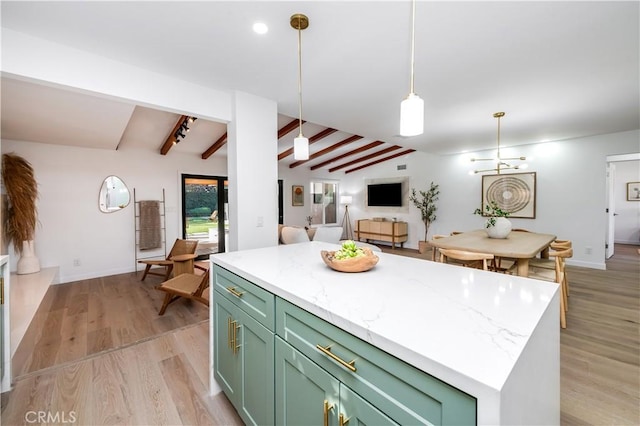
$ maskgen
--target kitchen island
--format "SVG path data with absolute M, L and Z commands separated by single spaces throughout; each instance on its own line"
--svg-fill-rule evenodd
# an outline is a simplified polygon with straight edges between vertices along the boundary
M 320 250 L 337 250 L 339 246 L 327 243 L 311 242 L 212 255 L 213 271 L 211 275 L 212 379 L 219 383 L 246 423 L 259 422 L 247 407 L 252 404 L 267 407 L 262 422 L 287 423 L 294 410 L 285 400 L 297 396 L 286 393 L 293 387 L 287 368 L 297 367 L 309 377 L 315 368 L 329 377 L 350 400 L 361 399 L 389 423 L 404 423 L 421 418 L 413 408 L 425 406 L 431 388 L 450 398 L 454 414 L 458 403 L 474 417 L 451 417 L 443 410 L 442 423 L 457 422 L 484 424 L 560 424 L 559 343 L 559 302 L 557 284 L 443 264 L 385 253 L 376 253 L 381 259 L 371 271 L 350 274 L 333 271 L 322 262 Z M 324 422 L 332 425 L 341 405 L 325 396 Z M 275 400 L 264 399 L 264 390 L 257 386 L 256 395 L 251 395 L 250 377 L 275 388 Z M 250 357 L 224 358 L 223 349 L 236 356 L 243 350 L 250 351 L 263 366 L 241 365 Z M 306 343 L 306 335 L 321 339 L 329 335 L 333 340 L 313 346 Z M 231 377 L 247 375 L 244 388 Z M 357 374 L 371 374 L 379 379 L 359 378 Z M 388 399 L 401 408 L 387 405 Z M 267 344 L 258 351 L 258 342 Z M 422 403 L 411 405 L 413 398 Z

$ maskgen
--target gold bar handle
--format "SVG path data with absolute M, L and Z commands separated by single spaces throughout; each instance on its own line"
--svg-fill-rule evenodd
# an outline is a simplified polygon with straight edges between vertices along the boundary
M 237 321 L 233 321 L 233 350 L 234 354 L 237 354 L 239 349 L 241 345 L 238 345 L 237 338 L 237 331 L 241 326 L 237 324 Z
M 242 296 L 244 293 L 245 292 L 241 292 L 235 289 L 235 287 L 227 287 L 226 290 L 232 294 L 237 297 L 242 297 Z
M 0 277 L 0 305 L 4 305 L 4 277 Z
M 329 357 L 341 365 L 353 372 L 356 372 L 355 359 L 349 362 L 343 360 L 331 352 L 331 345 L 324 347 L 317 343 L 316 348 Z
M 332 408 L 333 410 L 333 405 L 331 404 L 326 400 L 324 400 L 323 413 L 323 424 L 324 426 L 328 426 L 329 424 L 329 412 Z
M 344 414 L 340 413 L 339 418 L 339 426 L 344 426 L 348 424 L 349 420 L 349 418 L 345 419 L 345 418 Z

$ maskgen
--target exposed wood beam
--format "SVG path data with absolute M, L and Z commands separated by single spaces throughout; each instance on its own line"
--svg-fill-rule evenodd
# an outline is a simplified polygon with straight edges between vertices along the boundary
M 384 149 L 378 152 L 370 154 L 365 156 L 343 164 L 329 169 L 329 173 L 349 166 L 360 162 L 365 161 L 378 156 L 383 155 L 390 152 L 401 148 L 400 146 L 396 145 Z
M 400 152 L 384 158 L 380 159 L 374 161 L 345 171 L 345 174 L 353 172 L 373 165 L 378 164 L 385 161 L 408 154 L 409 154 L 415 151 L 415 149 L 407 149 L 407 150 Z
M 375 141 L 354 150 L 338 156 L 330 159 L 318 164 L 311 167 L 310 170 L 315 170 L 329 164 L 337 161 L 343 158 L 360 153 L 378 146 L 385 142 L 379 141 Z
M 299 126 L 299 119 L 294 119 L 278 131 L 278 139 L 282 138 L 282 137 L 290 132 L 294 129 Z M 302 120 L 303 125 L 305 121 L 306 120 Z
M 184 121 L 187 117 L 186 115 L 182 115 L 177 122 L 173 129 L 169 135 L 161 148 L 161 152 L 160 150 L 161 155 L 166 155 L 173 146 L 175 140 L 174 136 L 176 132 L 180 127 Z
M 350 137 L 331 146 L 321 150 L 313 154 L 311 154 L 308 160 L 303 160 L 297 161 L 289 165 L 290 168 L 294 168 L 309 161 L 333 151 L 345 145 L 353 142 L 357 140 L 362 139 L 362 136 L 354 135 Z
M 204 152 L 201 156 L 202 159 L 207 159 L 227 143 L 227 132 L 225 132 L 217 141 Z
M 327 128 L 315 135 L 309 138 L 309 143 L 310 145 L 315 142 L 337 131 L 337 129 Z M 293 147 L 286 150 L 278 155 L 278 160 L 281 160 L 292 154 L 294 150 Z

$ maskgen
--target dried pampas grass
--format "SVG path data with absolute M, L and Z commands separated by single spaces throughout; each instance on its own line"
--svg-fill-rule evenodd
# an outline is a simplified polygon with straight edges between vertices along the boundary
M 7 215 L 4 221 L 4 231 L 8 242 L 13 242 L 15 251 L 22 255 L 22 241 L 34 240 L 35 229 L 37 218 L 37 211 L 36 200 L 38 196 L 37 183 L 35 179 L 32 166 L 23 158 L 12 153 L 2 155 L 2 176 L 9 203 Z

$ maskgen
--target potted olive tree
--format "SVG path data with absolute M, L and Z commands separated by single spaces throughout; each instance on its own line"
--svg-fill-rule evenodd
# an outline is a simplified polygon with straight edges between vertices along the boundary
M 40 271 L 40 264 L 38 259 L 35 255 L 34 241 L 37 218 L 37 211 L 36 202 L 38 195 L 37 183 L 35 179 L 32 166 L 23 158 L 12 153 L 2 155 L 2 177 L 8 200 L 8 208 L 3 224 L 7 243 L 13 242 L 15 252 L 20 256 L 17 265 L 17 274 L 28 274 Z
M 421 190 L 417 192 L 413 187 L 409 199 L 413 204 L 417 208 L 420 210 L 421 218 L 425 226 L 425 235 L 424 240 L 419 241 L 419 249 L 420 253 L 424 253 L 427 249 L 428 233 L 430 224 L 437 219 L 436 214 L 437 208 L 436 201 L 438 200 L 439 190 L 439 185 L 431 182 L 429 189 L 426 191 Z
M 495 201 L 491 201 L 485 205 L 485 210 L 478 208 L 473 212 L 475 214 L 488 217 L 485 223 L 485 227 L 488 235 L 491 238 L 507 238 L 512 228 L 511 222 L 508 220 L 509 212 L 501 209 Z

